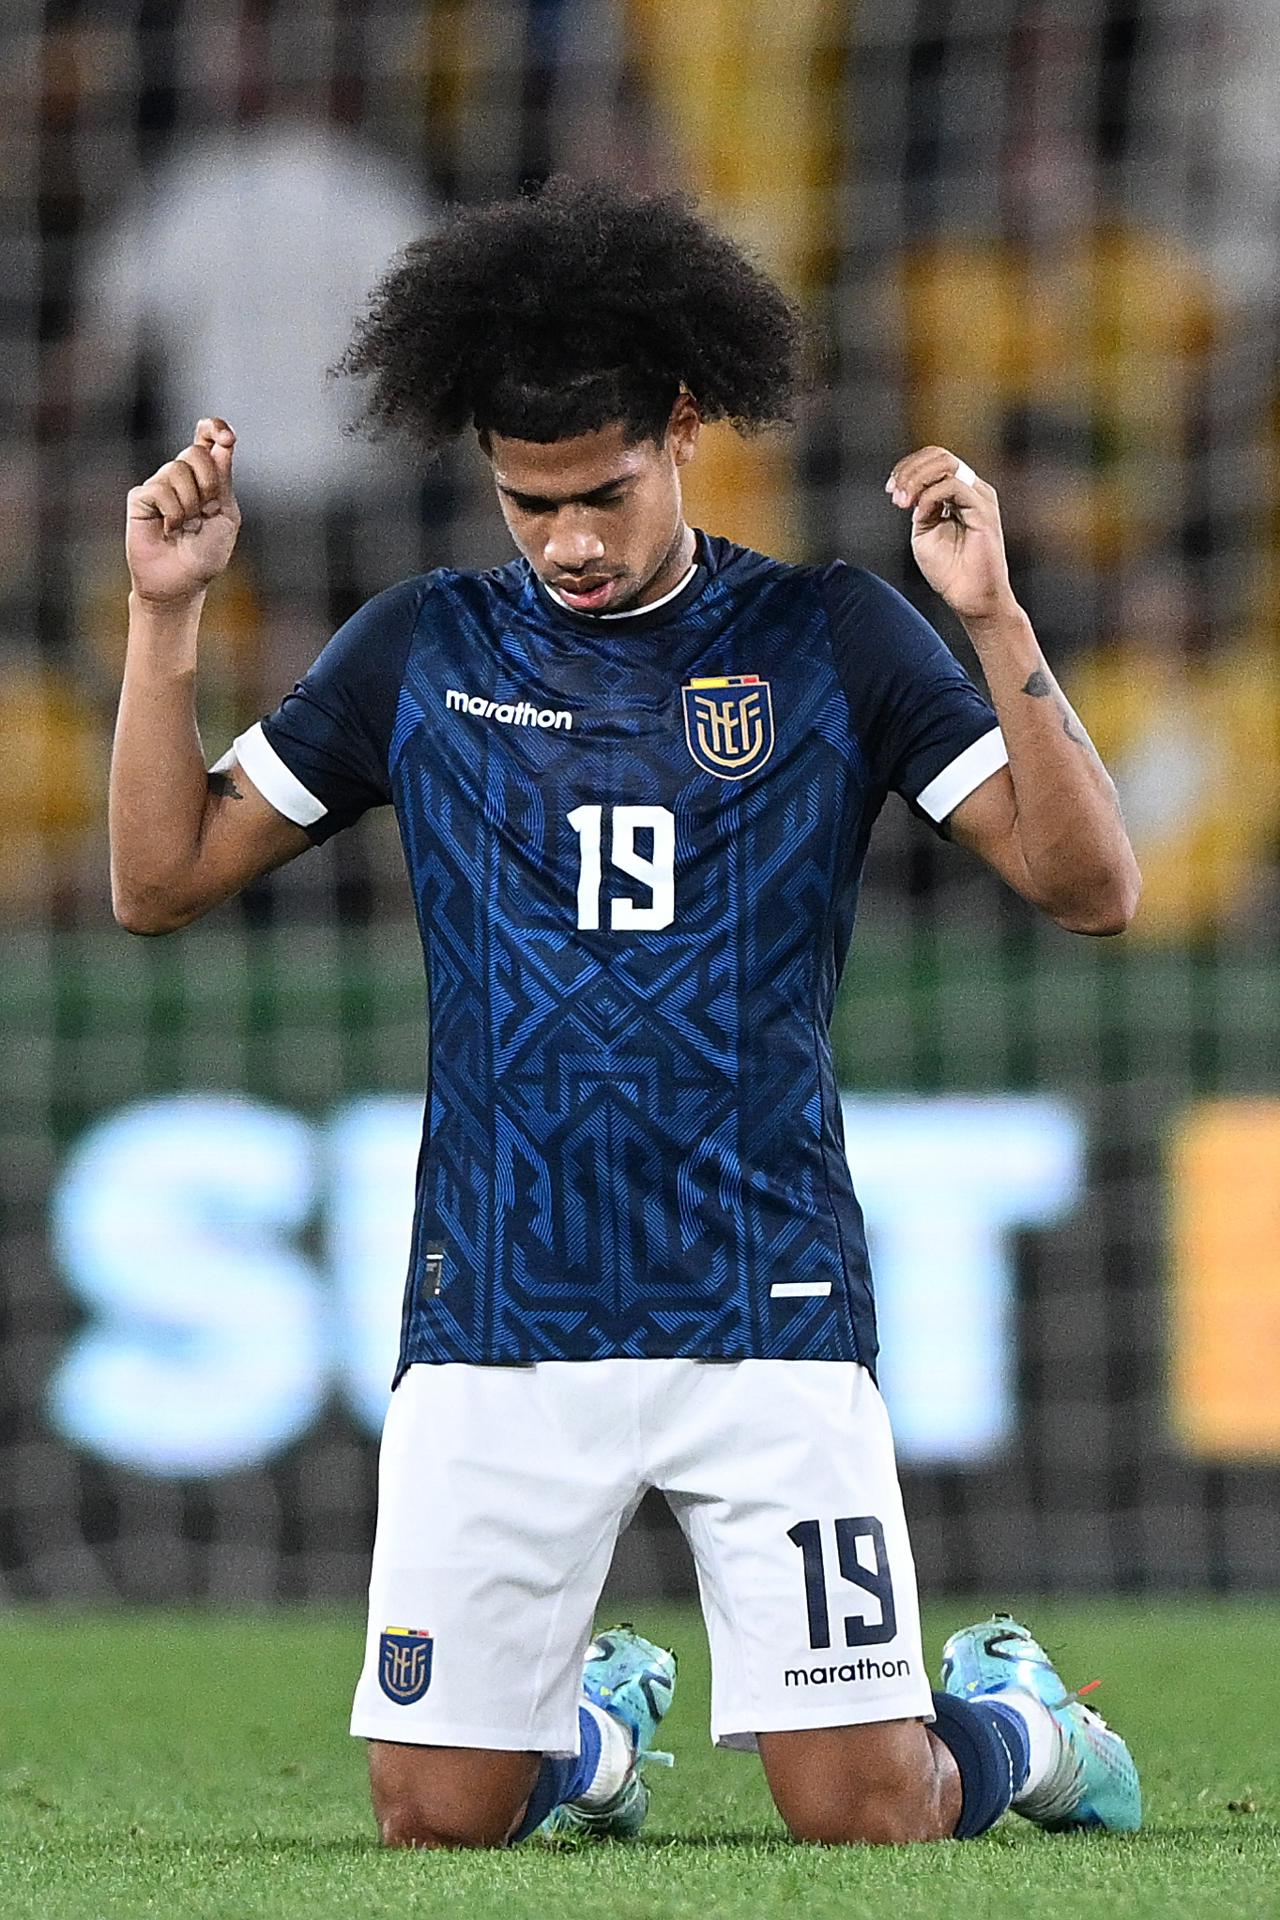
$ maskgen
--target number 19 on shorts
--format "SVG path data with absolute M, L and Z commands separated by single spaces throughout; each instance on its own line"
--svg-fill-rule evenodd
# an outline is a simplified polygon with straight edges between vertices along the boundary
M 577 927 L 589 931 L 600 930 L 604 884 L 603 845 L 608 831 L 610 872 L 627 876 L 647 888 L 647 898 L 618 893 L 608 899 L 609 927 L 614 930 L 655 931 L 670 926 L 675 915 L 675 818 L 667 808 L 654 805 L 618 805 L 610 808 L 588 803 L 576 808 L 566 817 L 579 842 L 579 877 L 577 891 Z M 644 835 L 650 851 L 644 852 L 637 838 Z
M 843 1639 L 849 1647 L 884 1645 L 894 1640 L 897 1630 L 897 1615 L 883 1526 L 876 1516 L 837 1517 L 832 1524 L 839 1578 L 844 1585 L 862 1591 L 864 1605 L 843 1617 Z M 806 1519 L 789 1528 L 787 1536 L 801 1554 L 810 1645 L 816 1649 L 832 1646 L 832 1626 L 828 1594 L 828 1567 L 823 1538 L 824 1528 L 818 1519 Z M 867 1620 L 865 1598 L 869 1597 L 880 1618 Z

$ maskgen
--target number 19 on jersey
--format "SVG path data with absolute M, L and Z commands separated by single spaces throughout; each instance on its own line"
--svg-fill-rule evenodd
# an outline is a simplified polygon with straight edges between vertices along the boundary
M 568 814 L 567 819 L 578 839 L 580 862 L 577 895 L 577 928 L 584 930 L 600 930 L 603 883 L 603 846 L 606 812 L 610 817 L 610 861 L 613 869 L 639 882 L 649 890 L 649 899 L 641 900 L 622 894 L 609 898 L 609 926 L 615 930 L 654 931 L 669 927 L 675 916 L 675 818 L 667 808 L 654 805 L 618 805 L 608 809 L 599 804 L 585 804 Z M 647 855 L 637 847 L 637 834 L 651 834 L 651 852 Z

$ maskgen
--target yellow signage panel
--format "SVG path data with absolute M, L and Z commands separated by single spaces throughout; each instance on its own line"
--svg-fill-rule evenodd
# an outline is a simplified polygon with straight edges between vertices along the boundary
M 1280 1457 L 1280 1099 L 1203 1102 L 1185 1116 L 1173 1141 L 1170 1189 L 1172 1286 L 1171 1394 L 1174 1423 L 1187 1445 L 1202 1455 L 1225 1459 Z

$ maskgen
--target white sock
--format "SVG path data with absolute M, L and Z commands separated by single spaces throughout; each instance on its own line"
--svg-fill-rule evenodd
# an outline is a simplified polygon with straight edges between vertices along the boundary
M 1016 1712 L 1026 1727 L 1029 1745 L 1029 1766 L 1027 1778 L 1013 1798 L 1015 1806 L 1035 1793 L 1054 1773 L 1062 1757 L 1063 1739 L 1060 1729 L 1046 1706 L 1029 1690 L 1015 1686 L 984 1695 Z
M 586 1809 L 599 1808 L 613 1799 L 624 1784 L 633 1764 L 633 1747 L 626 1730 L 616 1718 L 590 1701 L 583 1699 L 579 1708 L 591 1716 L 599 1729 L 601 1741 L 600 1759 L 592 1782 L 573 1804 Z

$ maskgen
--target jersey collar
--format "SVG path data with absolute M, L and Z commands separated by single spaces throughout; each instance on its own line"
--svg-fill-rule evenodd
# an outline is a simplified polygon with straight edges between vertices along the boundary
M 704 535 L 695 528 L 695 558 L 684 578 L 664 596 L 648 605 L 614 614 L 599 615 L 579 612 L 570 608 L 542 582 L 532 568 L 525 563 L 537 597 L 542 606 L 557 619 L 581 631 L 599 634 L 607 630 L 623 633 L 645 631 L 679 618 L 701 593 L 710 575 L 709 557 Z

